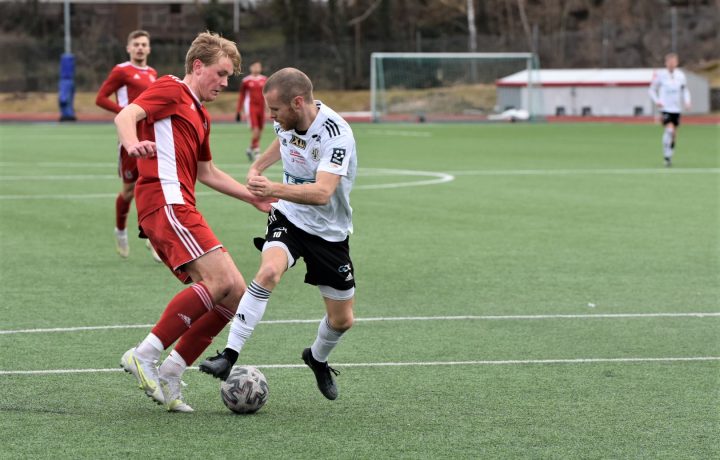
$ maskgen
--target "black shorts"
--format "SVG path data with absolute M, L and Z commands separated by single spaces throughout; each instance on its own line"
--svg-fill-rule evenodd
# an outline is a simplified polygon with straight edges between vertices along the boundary
M 672 123 L 675 127 L 679 126 L 680 122 L 680 114 L 676 113 L 662 112 L 662 122 L 663 126 Z
M 354 268 L 350 258 L 349 243 L 349 237 L 340 242 L 330 242 L 320 237 L 308 233 L 292 224 L 281 212 L 273 208 L 268 217 L 268 225 L 265 237 L 267 243 L 279 242 L 285 245 L 294 259 L 292 266 L 301 257 L 305 260 L 306 268 L 305 283 L 313 285 L 325 285 L 340 290 L 348 290 L 355 287 Z

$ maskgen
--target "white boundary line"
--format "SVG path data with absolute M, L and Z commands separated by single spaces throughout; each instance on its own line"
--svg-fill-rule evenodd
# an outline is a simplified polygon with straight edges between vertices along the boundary
M 684 362 L 707 362 L 720 361 L 720 356 L 707 356 L 705 357 L 656 357 L 606 358 L 547 359 L 529 360 L 488 360 L 454 361 L 401 362 L 351 363 L 333 363 L 337 367 L 386 367 L 433 366 L 470 366 L 493 365 L 542 365 L 565 364 L 630 363 L 661 363 Z M 123 372 L 123 368 L 74 369 L 55 369 L 41 370 L 7 371 L 0 370 L 0 375 L 39 375 L 62 374 L 99 373 L 108 372 Z M 255 367 L 269 369 L 284 369 L 305 368 L 305 364 L 251 364 Z M 198 370 L 193 366 L 188 369 Z
M 459 176 L 467 175 L 486 176 L 540 176 L 585 175 L 623 175 L 656 174 L 716 174 L 720 173 L 720 168 L 675 168 L 671 169 L 665 168 L 639 168 L 635 169 L 570 169 L 526 170 L 475 170 L 453 171 L 444 171 L 448 174 Z
M 465 320 L 541 320 L 564 319 L 614 319 L 647 318 L 695 318 L 720 317 L 720 312 L 712 312 L 700 313 L 631 313 L 609 314 L 556 314 L 534 315 L 471 315 L 449 316 L 420 316 L 355 318 L 356 322 L 407 321 L 442 321 Z M 0 335 L 35 333 L 66 332 L 123 329 L 151 328 L 155 324 L 136 324 L 134 325 L 114 325 L 86 326 L 55 328 L 44 328 L 9 330 L 0 330 Z M 261 321 L 260 324 L 317 324 L 321 319 L 291 319 L 287 320 L 273 320 Z
M 430 177 L 431 179 L 379 184 L 355 185 L 354 190 L 365 190 L 388 189 L 406 187 L 436 185 L 453 181 L 455 177 L 449 174 L 439 172 L 396 169 L 367 168 L 362 170 L 367 176 L 382 175 L 389 175 Z M 96 194 L 69 194 L 17 195 L 0 195 L 0 200 L 70 200 L 112 198 L 115 194 L 105 193 Z M 0 176 L 0 182 L 10 181 L 65 180 L 116 179 L 116 176 L 104 175 L 51 175 L 47 176 Z M 197 192 L 195 196 L 223 196 L 217 192 Z

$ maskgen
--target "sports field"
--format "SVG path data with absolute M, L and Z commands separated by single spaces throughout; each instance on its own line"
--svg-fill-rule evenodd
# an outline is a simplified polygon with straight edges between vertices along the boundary
M 324 400 L 299 355 L 313 341 L 323 310 L 317 289 L 303 284 L 303 268 L 293 269 L 274 292 L 265 316 L 239 360 L 259 367 L 269 379 L 270 400 L 256 416 L 234 416 L 221 404 L 218 381 L 193 369 L 186 372 L 184 393 L 195 414 L 172 414 L 151 403 L 117 364 L 123 352 L 145 336 L 167 302 L 182 287 L 167 269 L 153 262 L 139 239 L 132 239 L 130 259 L 122 260 L 114 252 L 115 136 L 111 125 L 4 124 L 0 132 L 0 458 L 631 458 L 719 458 L 720 450 L 720 129 L 716 126 L 682 126 L 673 169 L 662 168 L 659 126 L 610 124 L 394 125 L 355 124 L 360 170 L 353 196 L 355 232 L 350 242 L 358 280 L 356 324 L 330 358 L 340 372 L 338 401 Z M 260 263 L 251 239 L 264 233 L 265 217 L 247 205 L 201 187 L 198 205 L 248 280 Z M 245 178 L 248 129 L 232 123 L 212 126 L 215 162 L 238 178 Z M 224 333 L 207 353 L 225 346 Z

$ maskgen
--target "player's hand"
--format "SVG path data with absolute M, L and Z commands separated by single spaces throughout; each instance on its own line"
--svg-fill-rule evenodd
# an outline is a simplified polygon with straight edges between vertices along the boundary
M 235 120 L 236 122 L 240 122 L 241 120 L 241 114 L 240 112 L 236 112 Z
M 129 156 L 137 158 L 151 158 L 156 156 L 157 152 L 157 148 L 155 142 L 147 140 L 143 140 L 133 145 L 126 149 Z
M 278 201 L 276 198 L 268 196 L 266 197 L 261 197 L 257 196 L 254 200 L 250 202 L 255 208 L 264 213 L 266 213 L 270 211 L 272 203 L 274 203 Z
M 254 195 L 260 197 L 267 197 L 272 196 L 272 189 L 273 183 L 268 179 L 265 176 L 257 175 L 248 178 L 248 182 L 247 187 L 250 192 Z

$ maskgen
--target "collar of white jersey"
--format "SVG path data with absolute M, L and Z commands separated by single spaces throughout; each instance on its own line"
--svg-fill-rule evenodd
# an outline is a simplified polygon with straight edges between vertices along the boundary
M 315 118 L 308 129 L 305 135 L 311 135 L 322 129 L 323 124 L 327 118 L 327 115 L 324 109 L 328 106 L 326 106 L 319 100 L 314 100 L 315 105 L 318 109 L 318 111 Z

